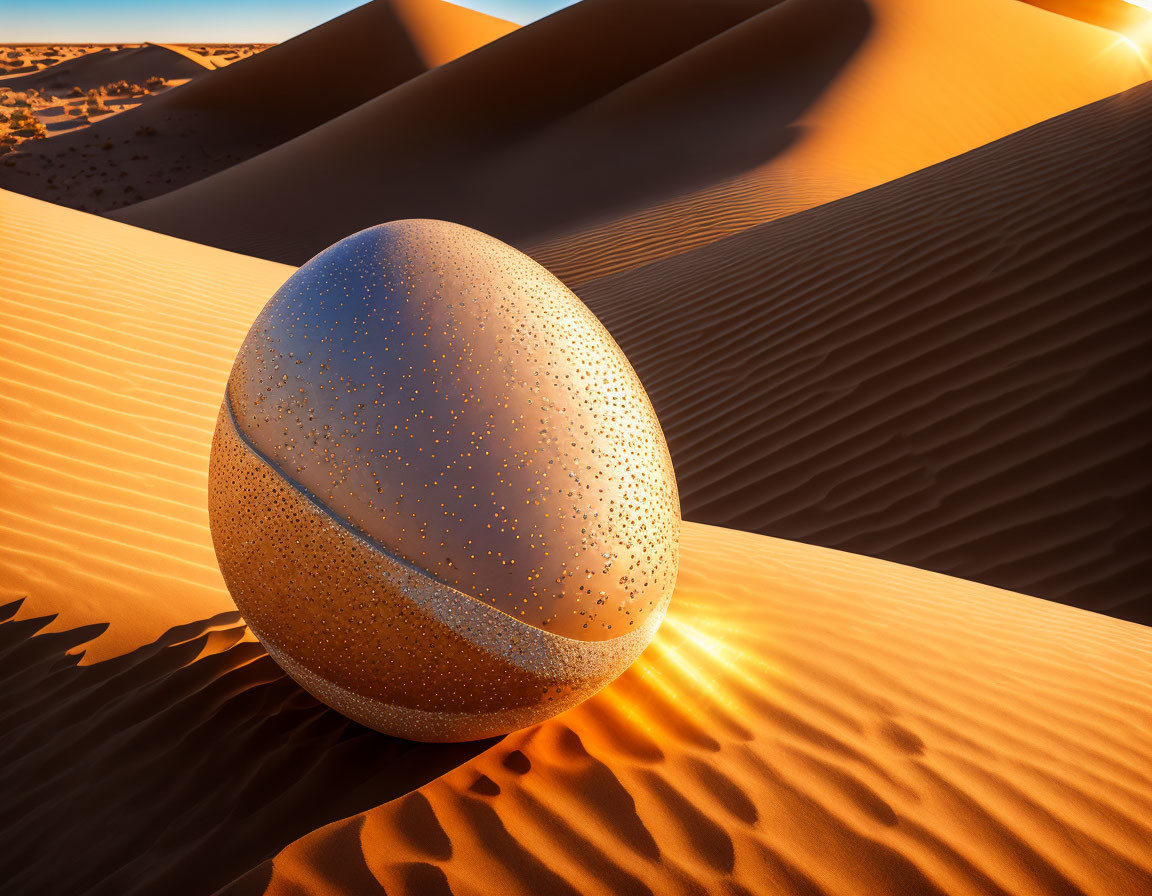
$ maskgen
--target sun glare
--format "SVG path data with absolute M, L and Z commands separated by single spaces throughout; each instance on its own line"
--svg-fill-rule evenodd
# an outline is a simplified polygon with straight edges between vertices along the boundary
M 1138 57 L 1145 71 L 1151 71 L 1147 52 L 1152 46 L 1152 17 L 1144 22 L 1129 29 L 1125 33 L 1120 35 L 1117 41 L 1113 44 L 1113 48 L 1120 46 L 1125 46 Z M 1145 9 L 1150 9 L 1146 4 L 1133 4 Z

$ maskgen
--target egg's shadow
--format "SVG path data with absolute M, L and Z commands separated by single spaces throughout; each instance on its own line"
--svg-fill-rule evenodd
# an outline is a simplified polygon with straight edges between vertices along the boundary
M 78 892 L 127 894 L 136 892 L 209 893 L 274 855 L 282 846 L 317 828 L 405 794 L 489 748 L 497 739 L 457 744 L 422 744 L 381 735 L 345 718 L 308 695 L 279 669 L 256 642 L 238 640 L 245 631 L 239 614 L 231 613 L 173 628 L 154 643 L 112 660 L 81 667 L 73 650 L 99 634 L 106 626 L 88 626 L 65 632 L 37 634 L 53 617 L 11 621 L 19 604 L 0 609 L 0 679 L 0 792 L 6 794 L 0 872 L 8 893 Z

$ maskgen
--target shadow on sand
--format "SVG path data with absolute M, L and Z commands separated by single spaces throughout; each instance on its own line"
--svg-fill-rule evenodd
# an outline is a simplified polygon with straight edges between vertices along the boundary
M 61 632 L 38 634 L 54 617 L 14 620 L 20 601 L 0 609 L 0 682 L 0 792 L 4 793 L 3 850 L 0 867 L 6 893 L 209 893 L 271 857 L 284 845 L 317 828 L 408 793 L 491 746 L 497 739 L 461 744 L 421 744 L 388 737 L 358 725 L 319 703 L 288 678 L 256 642 L 240 641 L 246 631 L 238 612 L 174 627 L 155 642 L 115 659 L 80 667 L 81 648 L 107 627 L 92 625 Z

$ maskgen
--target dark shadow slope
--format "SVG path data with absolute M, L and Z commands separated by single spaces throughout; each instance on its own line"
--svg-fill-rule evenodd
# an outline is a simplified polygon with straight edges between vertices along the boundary
M 686 518 L 868 554 L 1152 624 L 1152 180 L 1152 85 L 1145 85 L 1062 116 L 881 187 L 768 224 L 669 260 L 583 285 L 579 294 L 617 338 L 647 386 L 672 448 Z
M 286 844 L 316 828 L 406 794 L 487 748 L 495 741 L 448 745 L 416 744 L 369 731 L 320 704 L 287 678 L 257 643 L 240 640 L 245 630 L 237 612 L 173 628 L 156 642 L 117 659 L 78 667 L 79 648 L 104 630 L 99 625 L 50 634 L 37 634 L 52 617 L 11 621 L 19 604 L 1 607 L 0 642 L 0 790 L 4 795 L 0 873 L 6 894 L 205 894 L 267 859 Z

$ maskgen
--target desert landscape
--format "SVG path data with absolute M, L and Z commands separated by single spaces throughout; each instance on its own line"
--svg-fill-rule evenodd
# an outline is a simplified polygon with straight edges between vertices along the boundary
M 1122 0 L 583 0 L 521 24 L 439 0 L 374 0 L 286 39 L 255 43 L 10 44 L 0 51 L 0 744 L 6 893 L 148 894 L 1152 894 L 1152 82 L 1152 13 Z M 674 592 L 650 645 L 604 690 L 539 724 L 480 740 L 426 744 L 371 730 L 323 703 L 245 615 L 208 507 L 213 438 L 250 331 L 267 302 L 315 269 L 310 259 L 357 231 L 400 219 L 439 219 L 479 230 L 542 265 L 586 305 L 633 367 L 667 442 L 682 519 Z M 458 554 L 416 561 L 387 541 L 383 548 L 467 592 Z M 502 300 L 500 280 L 473 271 L 466 284 Z M 345 508 L 334 518 L 356 538 L 370 528 Z M 489 488 L 483 475 L 453 472 L 453 486 Z M 436 355 L 412 364 L 443 388 Z M 331 511 L 335 499 L 299 485 L 308 502 Z

